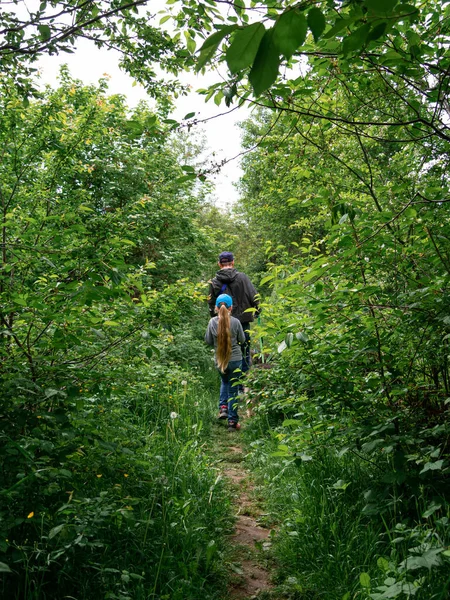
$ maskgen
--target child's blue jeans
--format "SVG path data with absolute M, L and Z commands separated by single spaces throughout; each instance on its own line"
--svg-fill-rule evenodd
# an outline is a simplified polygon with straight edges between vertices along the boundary
M 221 382 L 219 402 L 219 407 L 226 405 L 228 408 L 228 420 L 236 423 L 239 421 L 237 412 L 238 402 L 239 383 L 238 382 L 242 374 L 241 370 L 242 362 L 241 360 L 238 361 L 230 361 L 224 374 L 219 371 L 221 378 Z

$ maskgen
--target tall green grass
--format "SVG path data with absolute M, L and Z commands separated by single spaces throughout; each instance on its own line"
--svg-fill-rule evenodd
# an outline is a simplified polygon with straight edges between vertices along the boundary
M 66 404 L 65 410 L 29 414 L 22 433 L 13 440 L 6 434 L 2 436 L 4 488 L 0 497 L 1 536 L 0 561 L 3 572 L 0 587 L 0 596 L 13 600 L 42 600 L 68 597 L 83 600 L 103 598 L 122 600 L 179 600 L 217 597 L 223 588 L 222 561 L 225 534 L 229 527 L 227 494 L 222 481 L 211 467 L 203 448 L 216 408 L 208 386 L 201 377 L 173 368 L 159 368 L 150 374 L 141 369 L 139 383 L 126 395 L 119 379 L 107 395 L 82 393 Z
M 260 414 L 246 430 L 250 447 L 249 460 L 253 468 L 259 475 L 260 489 L 265 501 L 267 518 L 277 531 L 273 539 L 273 556 L 278 566 L 277 583 L 289 598 L 308 599 L 347 600 L 359 598 L 378 600 L 413 598 L 424 600 L 442 600 L 448 597 L 450 581 L 450 565 L 448 547 L 448 505 L 439 506 L 436 515 L 430 514 L 427 521 L 419 518 L 427 505 L 425 499 L 421 507 L 410 507 L 406 498 L 386 496 L 378 506 L 371 503 L 376 491 L 385 487 L 381 467 L 350 452 L 340 451 L 324 443 L 318 448 L 302 446 L 301 452 L 288 452 L 284 445 L 285 427 L 268 428 L 267 415 Z
M 348 457 L 339 459 L 330 452 L 324 450 L 319 455 L 298 460 L 276 456 L 278 445 L 276 440 L 269 440 L 264 444 L 254 444 L 251 458 L 253 466 L 259 473 L 262 492 L 265 497 L 266 509 L 278 529 L 274 545 L 274 553 L 280 568 L 278 579 L 279 584 L 286 584 L 304 598 L 323 597 L 341 600 L 345 593 L 354 589 L 360 573 L 367 571 L 377 546 L 382 526 L 373 526 L 368 518 L 362 514 L 359 497 L 372 475 L 370 470 Z

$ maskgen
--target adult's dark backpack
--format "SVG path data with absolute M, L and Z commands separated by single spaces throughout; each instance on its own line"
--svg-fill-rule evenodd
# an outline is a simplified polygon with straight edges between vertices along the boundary
M 214 284 L 215 299 L 216 298 L 221 294 L 225 294 L 230 295 L 232 299 L 234 305 L 234 300 L 232 292 L 229 284 L 225 283 L 221 284 L 221 282 L 217 280 Z

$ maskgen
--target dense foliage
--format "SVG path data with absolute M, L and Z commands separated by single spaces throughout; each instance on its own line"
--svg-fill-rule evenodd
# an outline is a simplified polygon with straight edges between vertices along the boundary
M 272 484 L 264 454 L 258 456 L 265 472 L 267 493 L 278 498 L 274 507 L 284 525 L 278 548 L 285 576 L 296 579 L 294 587 L 335 598 L 445 598 L 448 593 L 448 430 L 449 377 L 448 351 L 449 217 L 447 105 L 436 91 L 448 87 L 448 76 L 439 71 L 446 54 L 437 38 L 429 47 L 424 43 L 434 22 L 445 37 L 447 14 L 428 2 L 412 24 L 406 19 L 388 31 L 384 43 L 352 45 L 358 34 L 334 26 L 318 44 L 322 51 L 312 53 L 301 77 L 274 88 L 262 103 L 273 110 L 262 110 L 243 126 L 247 148 L 259 147 L 246 156 L 239 215 L 248 222 L 254 236 L 253 261 L 259 265 L 265 255 L 268 269 L 260 284 L 268 290 L 263 325 L 259 332 L 266 350 L 278 356 L 273 369 L 254 374 L 262 422 L 269 418 L 284 468 L 282 478 L 275 466 Z M 365 18 L 364 35 L 370 30 L 370 13 L 376 5 L 350 3 L 342 7 L 343 28 Z M 344 552 L 350 570 L 335 572 L 332 566 Z M 335 34 L 343 37 L 343 45 L 328 54 Z M 414 39 L 421 46 L 417 51 L 406 41 Z M 309 538 L 314 525 L 320 541 Z M 319 567 L 330 577 L 316 578 Z M 359 539 L 360 560 L 353 540 Z M 316 500 L 305 498 L 305 488 Z
M 264 295 L 262 319 L 253 334 L 264 368 L 253 368 L 248 380 L 255 416 L 249 428 L 250 462 L 260 474 L 268 520 L 278 526 L 272 550 L 279 566 L 278 593 L 288 598 L 445 600 L 450 590 L 449 509 L 449 250 L 449 3 L 435 0 L 405 4 L 395 1 L 203 3 L 171 1 L 160 21 L 178 29 L 173 36 L 153 28 L 134 3 L 42 4 L 34 13 L 2 12 L 0 61 L 9 70 L 0 81 L 2 239 L 0 284 L 1 438 L 0 546 L 3 595 L 14 598 L 52 598 L 55 590 L 80 598 L 198 598 L 217 598 L 228 498 L 201 448 L 212 417 L 212 401 L 206 390 L 212 367 L 201 341 L 206 311 L 195 301 L 203 296 L 196 282 L 212 273 L 218 249 L 233 249 Z M 173 73 L 195 63 L 198 69 L 223 66 L 225 77 L 202 93 L 217 104 L 252 103 L 256 110 L 243 127 L 246 150 L 240 200 L 232 219 L 204 203 L 208 188 L 192 157 L 199 154 L 189 134 L 174 136 L 167 91 L 180 89 L 176 82 L 163 88 L 156 80 L 153 60 Z M 123 97 L 106 95 L 107 81 L 86 88 L 63 70 L 59 89 L 38 93 L 30 75 L 33 60 L 44 52 L 72 51 L 78 36 L 92 38 L 99 47 L 118 46 L 124 54 L 122 64 L 160 100 L 157 110 L 143 104 L 129 112 Z
M 213 577 L 226 521 L 222 513 L 225 495 L 216 503 L 215 489 L 221 487 L 199 450 L 211 416 L 209 397 L 199 384 L 199 374 L 210 369 L 209 356 L 194 325 L 203 318 L 196 299 L 202 296 L 193 283 L 216 254 L 195 218 L 201 211 L 199 183 L 162 118 L 143 104 L 130 112 L 121 96 L 107 96 L 106 81 L 86 88 L 63 70 L 59 89 L 47 91 L 25 107 L 11 81 L 3 78 L 1 93 L 1 192 L 2 211 L 1 312 L 1 476 L 0 509 L 2 596 L 10 598 L 47 598 L 68 594 L 81 598 L 147 598 L 152 596 L 186 598 L 203 588 L 206 597 L 217 584 Z

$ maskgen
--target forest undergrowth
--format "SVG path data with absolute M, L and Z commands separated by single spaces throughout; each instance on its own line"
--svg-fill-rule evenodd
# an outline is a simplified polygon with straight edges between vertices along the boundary
M 333 600 L 407 598 L 443 600 L 449 596 L 450 574 L 448 524 L 449 506 L 445 490 L 445 478 L 417 476 L 412 469 L 407 475 L 402 471 L 403 465 L 381 454 L 374 458 L 369 452 L 368 446 L 356 451 L 348 431 L 335 431 L 336 420 L 321 412 L 321 407 L 304 396 L 294 397 L 285 384 L 289 381 L 283 361 L 268 371 L 253 371 L 251 387 L 255 414 L 247 426 L 245 436 L 248 446 L 247 462 L 256 477 L 264 502 L 267 525 L 275 528 L 272 551 L 277 570 L 274 582 L 289 598 L 302 599 L 328 598 Z M 386 432 L 395 444 L 394 430 Z
M 261 598 L 312 599 L 324 597 L 335 600 L 405 598 L 444 600 L 448 595 L 450 578 L 447 524 L 448 504 L 438 479 L 421 479 L 419 496 L 413 474 L 399 482 L 398 469 L 382 456 L 375 461 L 366 448 L 357 451 L 342 431 L 336 432 L 330 415 L 318 414 L 318 407 L 304 395 L 295 396 L 283 357 L 278 357 L 268 370 L 254 368 L 249 376 L 249 398 L 254 413 L 240 432 L 229 433 L 217 425 L 216 403 L 219 381 L 208 350 L 200 346 L 194 371 L 179 366 L 187 331 L 171 333 L 169 343 L 160 345 L 158 363 L 115 364 L 115 385 L 76 390 L 71 397 L 38 410 L 11 409 L 2 436 L 2 474 L 6 485 L 1 494 L 2 538 L 2 593 L 5 598 L 40 600 L 66 597 L 87 600 L 101 597 L 125 600 L 169 599 L 228 598 L 230 581 L 243 577 L 242 563 L 230 537 L 236 522 L 236 492 L 220 471 L 237 459 L 229 451 L 230 444 L 243 446 L 243 461 L 256 481 L 254 506 L 245 510 L 259 512 L 258 523 L 271 532 L 270 545 L 265 548 L 261 564 L 270 565 L 272 589 L 261 592 Z
M 209 393 L 199 378 L 185 372 L 161 372 L 157 380 L 154 373 L 140 372 L 140 396 L 116 396 L 114 386 L 110 398 L 84 394 L 71 404 L 68 411 L 37 411 L 24 416 L 16 412 L 16 424 L 24 433 L 12 437 L 11 432 L 3 432 L 3 481 L 8 483 L 2 492 L 2 597 L 14 599 L 75 598 L 79 599 L 110 598 L 121 599 L 180 598 L 215 598 L 223 583 L 219 557 L 224 548 L 224 534 L 230 527 L 227 508 L 229 500 L 222 480 L 210 466 L 204 448 L 213 420 Z

